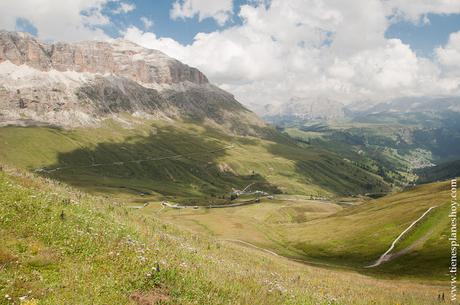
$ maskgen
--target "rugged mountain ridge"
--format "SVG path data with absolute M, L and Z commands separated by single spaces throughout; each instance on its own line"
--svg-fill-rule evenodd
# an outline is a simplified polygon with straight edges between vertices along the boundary
M 246 127 L 244 132 L 254 132 L 254 127 L 263 127 L 264 123 L 234 99 L 232 95 L 211 84 L 203 73 L 176 60 L 159 51 L 145 48 L 124 40 L 114 40 L 109 42 L 93 41 L 74 43 L 43 43 L 27 33 L 0 31 L 0 124 L 50 124 L 66 127 L 77 127 L 97 124 L 108 117 L 117 117 L 123 113 L 149 118 L 198 120 L 211 122 L 228 129 L 241 131 Z

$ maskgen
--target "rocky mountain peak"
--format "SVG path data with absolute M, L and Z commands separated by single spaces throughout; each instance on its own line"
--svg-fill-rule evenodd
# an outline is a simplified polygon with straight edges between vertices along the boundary
M 108 118 L 114 118 L 125 113 L 139 117 L 154 119 L 185 119 L 211 123 L 222 128 L 240 133 L 251 133 L 259 127 L 265 126 L 261 120 L 235 100 L 232 95 L 211 84 L 203 73 L 157 50 L 147 49 L 126 40 L 45 43 L 26 33 L 0 31 L 0 125 L 17 124 L 50 124 L 70 128 L 97 124 Z

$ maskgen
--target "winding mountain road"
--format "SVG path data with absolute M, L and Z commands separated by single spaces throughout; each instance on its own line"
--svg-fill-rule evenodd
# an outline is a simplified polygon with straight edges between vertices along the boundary
M 236 207 L 253 204 L 260 203 L 255 199 L 253 200 L 249 200 L 242 202 L 228 204 L 222 205 L 204 205 L 200 206 L 194 205 L 185 205 L 171 204 L 167 202 L 163 202 L 161 203 L 163 207 L 167 207 L 175 209 L 185 209 L 212 208 L 221 208 Z
M 64 170 L 79 168 L 87 168 L 105 166 L 118 166 L 131 163 L 139 163 L 151 161 L 157 161 L 169 159 L 182 159 L 180 158 L 196 155 L 205 155 L 210 154 L 229 149 L 234 148 L 234 144 L 228 145 L 219 149 L 214 150 L 205 152 L 198 152 L 186 154 L 180 154 L 168 156 L 152 158 L 138 159 L 137 160 L 119 161 L 108 163 L 95 163 L 88 165 L 76 166 L 72 166 L 58 167 L 50 169 L 44 168 L 38 168 L 33 171 L 35 172 L 40 172 L 49 173 L 57 171 Z

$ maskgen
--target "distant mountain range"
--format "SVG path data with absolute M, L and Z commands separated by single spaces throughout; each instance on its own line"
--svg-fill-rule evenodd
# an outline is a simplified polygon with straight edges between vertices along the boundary
M 142 118 L 166 119 L 204 120 L 226 129 L 243 133 L 254 133 L 255 128 L 266 126 L 259 118 L 236 101 L 232 95 L 211 84 L 203 73 L 172 58 L 159 51 L 144 48 L 124 40 L 115 40 L 111 42 L 89 41 L 77 43 L 43 43 L 27 33 L 0 31 L 0 125 L 9 125 L 51 124 L 63 127 L 72 127 L 96 125 L 106 118 L 116 118 L 125 112 Z
M 362 103 L 355 103 L 350 105 L 345 108 L 347 113 L 353 115 L 359 114 L 360 115 L 365 114 L 388 113 L 430 112 L 434 113 L 445 112 L 445 111 L 460 112 L 460 97 L 431 97 L 405 97 L 382 102 L 374 104 L 361 102 Z
M 321 99 L 309 98 L 293 97 L 286 103 L 275 105 L 269 104 L 265 106 L 262 115 L 266 117 L 291 117 L 303 119 L 334 119 L 344 117 L 344 105 L 339 102 L 328 99 Z
M 380 113 L 392 114 L 403 113 L 429 113 L 454 112 L 460 112 L 460 97 L 405 97 L 376 103 L 366 102 L 358 102 L 347 105 L 341 103 L 341 102 L 328 99 L 316 98 L 301 98 L 297 97 L 291 98 L 288 102 L 277 105 L 268 104 L 260 111 L 262 116 L 272 122 L 277 121 L 281 118 L 286 119 L 306 120 L 315 119 L 326 120 L 337 119 L 347 117 L 354 117 L 379 114 Z

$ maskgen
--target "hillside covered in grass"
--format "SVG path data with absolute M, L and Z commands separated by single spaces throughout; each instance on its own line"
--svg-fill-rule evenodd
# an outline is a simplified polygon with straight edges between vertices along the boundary
M 205 202 L 212 202 L 227 196 L 232 189 L 242 189 L 251 183 L 256 190 L 264 190 L 270 193 L 287 193 L 318 196 L 329 196 L 387 191 L 390 186 L 379 177 L 353 164 L 339 156 L 317 148 L 301 148 L 290 138 L 273 131 L 272 135 L 261 138 L 229 134 L 214 127 L 192 123 L 142 120 L 127 116 L 129 126 L 113 121 L 106 121 L 104 125 L 96 128 L 80 128 L 69 130 L 45 127 L 0 127 L 0 142 L 3 148 L 0 152 L 0 160 L 8 164 L 40 173 L 44 176 L 62 181 L 89 191 L 122 196 L 127 195 L 138 197 L 176 200 L 183 198 L 195 204 L 204 204 L 202 198 L 207 198 Z
M 140 215 L 128 210 L 112 200 L 91 196 L 56 182 L 3 167 L 0 180 L 0 304 L 254 304 L 435 304 L 437 295 L 446 286 L 428 285 L 397 281 L 391 282 L 374 279 L 353 273 L 325 270 L 297 263 L 256 250 L 184 232 L 151 216 Z
M 441 182 L 432 184 L 422 185 L 410 190 L 390 195 L 352 207 L 344 209 L 330 216 L 285 227 L 281 230 L 286 244 L 295 249 L 300 250 L 303 256 L 323 262 L 349 266 L 362 269 L 366 266 L 371 265 L 380 255 L 386 251 L 396 237 L 415 220 L 423 214 L 429 207 L 435 207 L 417 226 L 406 234 L 401 242 L 397 244 L 393 253 L 403 252 L 392 260 L 374 268 L 364 271 L 393 277 L 397 276 L 445 279 L 450 257 L 450 244 L 448 240 L 450 233 L 450 221 L 447 216 L 450 208 L 450 182 Z

